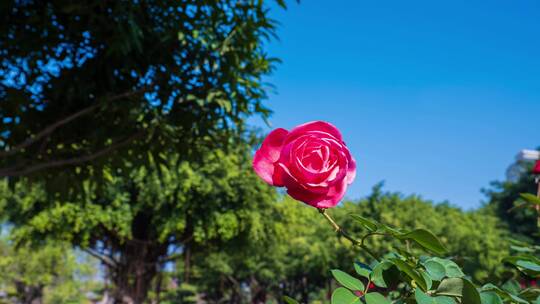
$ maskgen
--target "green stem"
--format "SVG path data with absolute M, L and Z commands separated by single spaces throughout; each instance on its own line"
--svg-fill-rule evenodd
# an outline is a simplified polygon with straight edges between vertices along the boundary
M 320 208 L 319 211 L 327 220 L 333 227 L 336 232 L 353 243 L 353 245 L 358 246 L 368 253 L 369 255 L 377 261 L 379 261 L 379 258 L 366 246 L 362 242 L 355 239 L 351 236 L 333 220 L 331 216 L 327 213 L 326 214 L 326 209 Z

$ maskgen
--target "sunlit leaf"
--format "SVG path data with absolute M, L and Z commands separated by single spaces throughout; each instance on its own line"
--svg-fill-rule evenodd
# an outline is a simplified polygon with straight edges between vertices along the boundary
M 331 299 L 331 303 L 334 304 L 360 304 L 360 298 L 353 294 L 352 292 L 345 288 L 341 287 L 338 287 L 332 294 Z
M 365 296 L 365 298 L 366 304 L 391 304 L 392 302 L 379 293 L 375 292 L 371 292 L 373 293 L 367 293 Z
M 347 288 L 351 290 L 360 291 L 364 290 L 364 284 L 359 280 L 344 272 L 340 270 L 335 269 L 331 271 L 331 272 L 333 276 L 342 286 Z

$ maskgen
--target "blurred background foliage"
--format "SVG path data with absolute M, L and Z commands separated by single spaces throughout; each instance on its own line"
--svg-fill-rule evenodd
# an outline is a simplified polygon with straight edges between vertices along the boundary
M 13 228 L 6 230 L 5 254 L 0 263 L 4 274 L 16 273 L 15 277 L 33 276 L 26 290 L 30 293 L 39 288 L 45 302 L 54 297 L 68 299 L 77 295 L 114 297 L 115 288 L 122 284 L 115 272 L 142 265 L 150 261 L 156 270 L 151 277 L 147 277 L 146 295 L 150 301 L 165 303 L 186 303 L 203 300 L 212 303 L 262 303 L 276 301 L 286 294 L 308 302 L 325 300 L 335 286 L 328 269 L 337 268 L 353 272 L 351 261 L 370 262 L 369 256 L 344 239 L 336 242 L 336 235 L 315 209 L 297 202 L 267 186 L 254 175 L 249 165 L 249 149 L 246 144 L 234 152 L 208 151 L 201 166 L 179 161 L 173 155 L 168 158 L 171 164 L 164 166 L 134 167 L 129 180 L 111 175 L 105 196 L 96 196 L 90 191 L 78 201 L 67 203 L 59 201 L 47 203 L 40 200 L 41 191 L 22 183 L 10 189 L 5 181 L 2 185 L 2 206 L 11 206 L 2 213 Z M 510 254 L 510 237 L 531 238 L 526 234 L 518 234 L 498 212 L 498 197 L 509 197 L 505 189 L 495 188 L 490 191 L 489 202 L 477 210 L 464 211 L 447 203 L 435 203 L 418 196 L 385 191 L 382 183 L 375 186 L 368 197 L 358 200 L 347 200 L 341 205 L 329 211 L 351 235 L 365 234 L 361 225 L 350 218 L 350 214 L 360 214 L 390 225 L 406 228 L 427 228 L 440 237 L 448 249 L 448 257 L 454 258 L 477 283 L 502 281 L 513 274 L 501 261 Z M 134 246 L 139 250 L 152 252 L 148 248 L 164 248 L 157 256 L 129 262 L 129 246 Z M 390 239 L 374 236 L 366 241 L 377 254 L 387 252 L 392 245 Z M 62 263 L 63 271 L 45 262 L 39 262 L 37 269 L 31 261 L 44 259 L 52 263 L 65 258 L 71 263 Z M 17 282 L 9 275 L 1 278 L 7 291 L 15 289 Z M 28 257 L 28 265 L 19 265 L 11 261 L 21 254 Z M 192 235 L 180 242 L 175 239 L 185 237 L 186 225 L 191 225 Z M 141 222 L 135 217 L 142 209 L 148 218 Z M 63 245 L 51 245 L 47 239 L 61 240 Z M 83 205 L 88 211 L 70 209 Z M 106 257 L 118 265 L 109 265 Z M 527 182 L 525 178 L 512 185 Z M 95 271 L 91 277 L 85 270 Z M 68 250 L 70 243 L 76 250 Z

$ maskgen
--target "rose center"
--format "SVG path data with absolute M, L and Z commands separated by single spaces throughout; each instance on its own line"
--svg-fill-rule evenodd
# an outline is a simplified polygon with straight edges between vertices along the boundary
M 325 170 L 329 167 L 332 157 L 331 152 L 329 147 L 323 144 L 317 143 L 311 143 L 306 146 L 303 152 L 301 159 L 302 165 L 308 170 L 317 172 Z

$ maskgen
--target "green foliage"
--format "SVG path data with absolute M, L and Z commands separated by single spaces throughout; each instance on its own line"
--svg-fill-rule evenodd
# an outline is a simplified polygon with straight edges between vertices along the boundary
M 377 186 L 369 197 L 358 202 L 345 202 L 343 207 L 332 210 L 337 218 L 352 218 L 342 226 L 353 235 L 366 235 L 365 244 L 378 255 L 382 255 L 390 250 L 399 243 L 408 246 L 402 230 L 391 227 L 401 227 L 407 231 L 422 231 L 413 233 L 419 237 L 415 240 L 410 238 L 408 244 L 410 250 L 417 251 L 427 250 L 433 254 L 439 255 L 445 251 L 447 256 L 455 256 L 459 265 L 477 281 L 495 280 L 505 271 L 500 262 L 505 257 L 509 255 L 508 231 L 502 227 L 502 221 L 488 209 L 481 209 L 477 211 L 464 211 L 446 204 L 434 204 L 417 196 L 403 196 L 398 193 L 383 192 L 381 186 Z M 390 238 L 373 233 L 375 228 L 394 237 Z M 359 216 L 364 218 L 364 222 L 369 218 L 373 219 L 368 227 L 358 220 Z M 361 253 L 364 262 L 370 259 L 365 253 Z M 440 245 L 435 240 L 434 235 L 440 236 Z M 356 256 L 350 255 L 349 260 L 357 260 Z M 382 226 L 375 227 L 372 222 L 376 222 Z M 350 266 L 340 265 L 349 269 Z M 430 244 L 436 247 L 429 248 Z
M 86 294 L 99 286 L 92 280 L 95 273 L 96 263 L 90 260 L 85 256 L 77 253 L 71 249 L 69 244 L 61 244 L 49 242 L 37 248 L 25 246 L 14 247 L 7 239 L 3 239 L 0 243 L 0 283 L 8 298 L 25 303 L 33 301 L 39 301 L 43 303 L 80 303 L 85 301 Z
M 170 261 L 178 262 L 179 255 L 184 256 L 184 279 L 186 284 L 194 270 L 190 268 L 191 252 L 207 252 L 224 244 L 242 245 L 248 238 L 263 247 L 268 241 L 265 207 L 275 199 L 275 192 L 262 185 L 251 171 L 249 156 L 250 143 L 246 143 L 244 120 L 255 113 L 265 118 L 271 113 L 263 104 L 267 87 L 262 78 L 270 73 L 277 61 L 265 52 L 265 43 L 274 35 L 275 22 L 268 17 L 268 3 L 261 1 L 96 1 L 74 3 L 70 1 L 12 1 L 0 3 L 0 102 L 0 176 L 9 177 L 9 181 L 0 181 L 1 186 L 10 185 L 10 191 L 2 193 L 8 219 L 16 227 L 14 231 L 17 243 L 39 242 L 47 237 L 62 240 L 81 247 L 102 261 L 114 286 L 113 295 L 117 300 L 126 296 L 137 303 L 143 302 L 157 273 Z
M 371 274 L 371 281 L 381 288 L 387 288 L 386 283 L 395 284 L 392 278 L 399 277 L 400 270 L 395 265 L 396 256 L 390 256 L 376 265 L 371 264 L 372 260 L 363 250 L 357 249 L 346 239 L 340 238 L 338 242 L 331 242 L 335 234 L 318 214 L 317 210 L 286 197 L 273 208 L 269 208 L 265 216 L 267 232 L 274 235 L 261 249 L 260 243 L 246 239 L 244 245 L 247 250 L 240 250 L 226 245 L 197 253 L 195 259 L 196 285 L 214 300 L 223 298 L 230 302 L 240 299 L 245 302 L 252 302 L 255 294 L 264 297 L 268 300 L 280 301 L 283 294 L 299 300 L 302 304 L 327 299 L 336 284 L 343 286 L 337 281 L 331 280 L 332 274 L 328 269 L 340 269 L 361 281 L 365 289 Z M 496 281 L 504 268 L 500 260 L 509 254 L 506 230 L 500 228 L 500 221 L 493 214 L 478 212 L 465 212 L 447 205 L 437 205 L 415 196 L 406 197 L 392 193 L 383 193 L 376 187 L 374 194 L 368 198 L 355 202 L 349 202 L 327 211 L 337 218 L 350 219 L 342 225 L 350 235 L 371 235 L 364 241 L 377 255 L 382 256 L 393 248 L 400 248 L 399 255 L 406 256 L 408 246 L 412 254 L 422 256 L 417 262 L 419 270 L 415 273 L 434 286 L 444 278 L 462 278 L 465 272 L 473 275 L 472 280 L 479 283 L 489 279 Z M 451 259 L 423 256 L 427 253 L 436 255 L 445 248 L 445 257 L 456 257 L 455 261 Z M 404 229 L 397 229 L 388 222 L 399 223 Z M 417 231 L 421 231 L 418 244 L 413 237 Z M 434 236 L 440 233 L 447 233 L 440 240 Z M 391 236 L 382 236 L 374 233 L 384 232 Z M 246 292 L 234 286 L 246 286 Z
M 197 157 L 200 152 L 192 149 L 193 145 L 202 140 L 209 146 L 222 147 L 229 144 L 228 137 L 221 136 L 224 130 L 232 135 L 243 126 L 246 116 L 258 114 L 265 118 L 271 113 L 263 104 L 267 87 L 262 79 L 272 71 L 277 60 L 266 53 L 265 44 L 275 33 L 275 22 L 268 17 L 268 2 L 222 0 L 197 2 L 181 1 L 107 1 L 95 0 L 78 3 L 64 0 L 46 1 L 25 1 L 7 0 L 0 5 L 3 18 L 0 22 L 0 122 L 0 176 L 31 176 L 45 181 L 51 195 L 59 193 L 70 196 L 81 190 L 78 181 L 103 179 L 103 168 L 122 168 L 118 172 L 130 173 L 129 164 L 140 165 L 149 163 L 146 153 L 155 155 L 176 150 L 185 159 Z
M 509 229 L 514 235 L 514 237 L 525 241 L 538 241 L 538 234 L 537 211 L 533 208 L 524 207 L 529 205 L 521 205 L 526 202 L 521 196 L 523 193 L 527 199 L 535 196 L 530 193 L 536 193 L 537 187 L 532 174 L 530 174 L 531 164 L 527 162 L 518 162 L 513 165 L 514 170 L 518 171 L 514 178 L 503 182 L 493 182 L 489 189 L 484 190 L 488 198 L 487 204 L 486 208 L 494 210 L 501 220 L 507 224 Z
M 355 278 L 340 270 L 335 269 L 331 271 L 331 272 L 334 277 L 339 284 L 351 290 L 356 291 L 363 291 L 364 289 L 364 284 L 359 280 Z
M 250 242 L 258 247 L 261 254 L 277 232 L 273 234 L 270 222 L 274 217 L 272 203 L 277 199 L 274 190 L 267 187 L 252 172 L 244 146 L 239 146 L 240 152 L 233 153 L 217 150 L 205 152 L 202 163 L 183 162 L 177 154 L 169 155 L 146 166 L 132 166 L 128 179 L 109 170 L 110 177 L 102 190 L 98 190 L 98 185 L 91 180 L 85 182 L 86 192 L 80 194 L 76 201 L 65 201 L 60 197 L 55 200 L 42 200 L 42 190 L 39 185 L 20 182 L 13 187 L 13 191 L 4 196 L 7 205 L 11 206 L 6 214 L 11 222 L 15 224 L 14 234 L 19 242 L 43 239 L 47 237 L 62 239 L 90 251 L 101 259 L 108 268 L 113 281 L 122 292 L 128 292 L 133 284 L 144 279 L 144 286 L 149 289 L 156 274 L 155 269 L 166 259 L 179 260 L 175 253 L 169 257 L 167 252 L 172 248 L 191 246 L 193 252 L 211 254 L 222 250 L 234 257 L 234 253 Z M 185 269 L 184 273 L 197 277 L 196 269 Z M 247 251 L 245 255 L 249 262 L 250 255 Z M 135 273 L 142 273 L 145 276 L 137 277 Z M 128 282 L 130 286 L 122 286 L 123 282 Z M 193 262 L 198 258 L 193 254 Z M 136 267 L 144 267 L 139 272 Z M 258 262 L 251 257 L 251 261 Z
M 521 303 L 537 303 L 540 295 L 540 289 L 533 288 L 521 289 L 515 281 L 509 281 L 500 288 L 492 284 L 488 284 L 480 287 L 474 284 L 452 260 L 446 258 L 425 256 L 420 252 L 412 250 L 401 242 L 394 242 L 392 251 L 388 252 L 380 259 L 374 255 L 374 261 L 370 267 L 361 267 L 355 266 L 360 277 L 356 278 L 339 270 L 332 270 L 333 275 L 342 287 L 335 289 L 331 298 L 331 304 L 352 303 L 379 303 L 456 304 Z M 404 235 L 413 236 L 418 230 L 407 231 L 403 229 L 398 229 L 362 216 L 360 223 L 369 230 L 363 237 L 375 234 L 402 241 Z M 538 260 L 530 254 L 527 261 L 523 255 L 511 259 L 526 275 L 537 277 Z M 422 251 L 434 253 L 432 249 L 442 243 L 432 234 L 422 232 Z M 372 282 L 383 290 L 371 291 L 368 285 Z M 353 240 L 353 244 L 359 244 L 363 249 L 364 243 Z M 365 284 L 360 280 L 366 280 Z
M 355 304 L 360 304 L 361 302 L 360 298 L 347 289 L 342 287 L 340 287 L 335 290 L 332 294 L 332 295 L 331 299 L 332 303 Z

